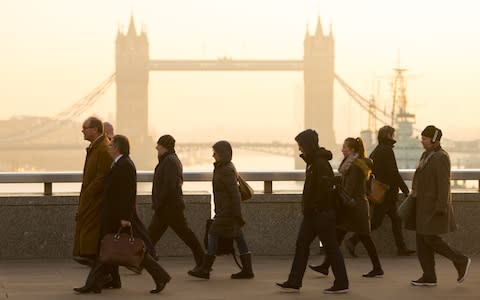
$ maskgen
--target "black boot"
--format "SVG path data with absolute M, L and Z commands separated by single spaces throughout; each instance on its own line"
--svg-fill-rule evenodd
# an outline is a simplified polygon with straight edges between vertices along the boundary
M 192 270 L 188 271 L 188 274 L 192 276 L 205 279 L 209 279 L 210 277 L 210 271 L 213 264 L 215 260 L 215 256 L 207 255 L 205 255 L 204 258 L 202 265 L 200 267 L 196 267 Z
M 242 265 L 242 270 L 239 272 L 231 275 L 232 280 L 233 279 L 250 279 L 254 277 L 254 272 L 253 274 L 252 266 L 251 253 L 247 253 L 247 254 L 240 255 L 240 257 Z

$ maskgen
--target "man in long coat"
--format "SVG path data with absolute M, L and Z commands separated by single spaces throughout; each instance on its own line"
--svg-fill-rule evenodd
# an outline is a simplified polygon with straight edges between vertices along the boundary
M 471 259 L 449 246 L 439 235 L 457 230 L 454 218 L 450 188 L 450 161 L 448 153 L 440 147 L 440 141 L 443 132 L 431 124 L 422 131 L 422 144 L 425 150 L 421 157 L 420 161 L 413 177 L 412 196 L 415 200 L 416 211 L 414 216 L 406 219 L 405 228 L 416 231 L 417 255 L 424 274 L 418 280 L 412 280 L 411 284 L 415 286 L 435 286 L 437 283 L 434 254 L 438 253 L 452 261 L 458 273 L 457 282 L 461 283 L 465 280 L 471 263 Z
M 102 121 L 95 117 L 91 117 L 84 121 L 82 131 L 84 135 L 84 139 L 91 142 L 88 148 L 86 149 L 87 153 L 83 173 L 82 185 L 79 200 L 79 204 L 76 219 L 76 225 L 73 252 L 74 260 L 82 264 L 93 265 L 96 256 L 97 256 L 100 238 L 100 229 L 103 198 L 104 179 L 110 170 L 112 162 L 112 158 L 108 153 L 108 138 L 103 135 L 103 125 Z

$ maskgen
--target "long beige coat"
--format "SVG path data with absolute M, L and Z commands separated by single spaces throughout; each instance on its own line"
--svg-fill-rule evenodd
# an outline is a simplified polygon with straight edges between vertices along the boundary
M 113 160 L 107 152 L 108 139 L 103 136 L 95 142 L 87 149 L 87 154 L 83 172 L 83 177 L 81 191 L 80 193 L 74 244 L 73 251 L 73 256 L 78 256 L 97 255 L 100 238 L 100 232 L 103 197 L 104 180 L 110 169 Z
M 418 168 L 415 172 L 413 180 L 413 192 L 416 197 L 416 216 L 414 219 L 406 220 L 405 229 L 415 230 L 418 234 L 429 235 L 436 235 L 448 233 L 456 230 L 452 202 L 450 187 L 450 161 L 448 153 L 441 148 L 437 148 L 424 165 Z M 425 152 L 422 158 L 429 155 Z

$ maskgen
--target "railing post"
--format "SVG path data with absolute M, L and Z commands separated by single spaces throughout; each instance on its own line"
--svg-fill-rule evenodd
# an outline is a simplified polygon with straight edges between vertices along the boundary
M 273 187 L 272 181 L 264 181 L 264 193 L 267 194 L 271 194 L 273 193 L 273 189 L 272 185 Z
M 52 183 L 50 182 L 45 182 L 44 185 L 44 195 L 49 196 L 53 195 L 52 194 Z

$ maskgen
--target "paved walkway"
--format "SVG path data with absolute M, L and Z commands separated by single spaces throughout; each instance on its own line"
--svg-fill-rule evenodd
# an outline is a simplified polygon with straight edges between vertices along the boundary
M 88 269 L 68 260 L 44 260 L 0 261 L 0 299 L 32 299 L 37 300 L 50 299 L 76 299 L 205 299 L 213 300 L 228 299 L 336 299 L 376 299 L 401 300 L 457 299 L 461 300 L 480 299 L 480 257 L 474 257 L 471 272 L 463 285 L 456 285 L 456 272 L 452 264 L 442 258 L 437 257 L 437 273 L 439 286 L 435 287 L 414 287 L 409 285 L 410 280 L 420 276 L 420 268 L 416 257 L 400 258 L 395 257 L 383 258 L 382 261 L 386 274 L 384 278 L 368 279 L 362 278 L 361 274 L 371 269 L 368 258 L 347 258 L 346 264 L 350 279 L 350 293 L 343 295 L 326 295 L 321 292 L 332 285 L 332 276 L 324 277 L 307 270 L 301 292 L 293 294 L 282 293 L 275 287 L 274 283 L 284 281 L 287 277 L 292 257 L 254 257 L 255 280 L 230 280 L 229 275 L 237 270 L 231 257 L 220 257 L 215 264 L 210 281 L 197 280 L 188 276 L 186 272 L 193 263 L 193 259 L 187 258 L 161 258 L 161 263 L 174 278 L 160 295 L 152 295 L 147 292 L 155 286 L 148 274 L 136 275 L 125 269 L 120 269 L 124 288 L 117 290 L 104 290 L 101 294 L 75 295 L 71 288 L 83 285 Z M 310 260 L 314 263 L 321 261 L 321 256 L 314 255 Z

